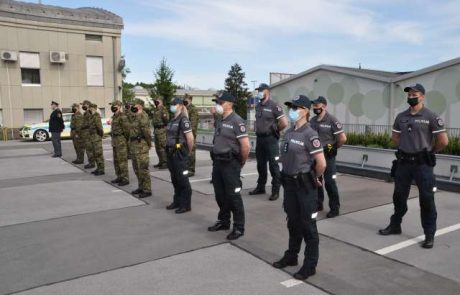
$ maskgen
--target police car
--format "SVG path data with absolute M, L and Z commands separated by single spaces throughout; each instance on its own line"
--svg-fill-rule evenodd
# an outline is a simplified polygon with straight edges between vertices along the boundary
M 51 138 L 51 134 L 48 129 L 49 127 L 48 121 L 45 122 L 27 125 L 23 126 L 20 130 L 20 137 L 24 139 L 32 139 L 39 142 L 43 142 L 48 140 Z M 61 138 L 70 138 L 70 122 L 72 113 L 63 113 L 63 117 L 65 128 L 61 134 Z M 111 132 L 111 120 L 108 118 L 101 118 L 105 136 Z

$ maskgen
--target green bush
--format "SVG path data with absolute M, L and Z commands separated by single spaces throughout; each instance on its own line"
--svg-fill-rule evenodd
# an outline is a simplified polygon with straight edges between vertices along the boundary
M 372 133 L 347 133 L 347 145 L 379 148 L 390 149 L 396 149 L 397 147 L 391 140 L 391 135 L 387 133 L 378 133 L 380 134 Z M 450 137 L 448 146 L 439 154 L 446 154 L 460 156 L 460 137 Z

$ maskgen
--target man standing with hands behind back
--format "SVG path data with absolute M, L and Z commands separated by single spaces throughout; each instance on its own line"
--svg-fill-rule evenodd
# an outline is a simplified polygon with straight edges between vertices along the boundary
M 53 101 L 51 103 L 52 112 L 50 116 L 49 123 L 49 130 L 51 134 L 51 138 L 54 150 L 53 158 L 60 157 L 62 156 L 61 143 L 61 134 L 64 129 L 65 128 L 61 110 L 59 109 L 59 105 L 57 102 Z

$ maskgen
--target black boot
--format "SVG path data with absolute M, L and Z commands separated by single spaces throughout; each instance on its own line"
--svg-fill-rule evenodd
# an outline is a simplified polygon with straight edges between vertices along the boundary
M 274 192 L 274 194 L 273 192 L 269 198 L 270 201 L 274 201 L 278 199 L 279 198 L 279 194 L 278 192 Z
M 166 206 L 166 209 L 169 210 L 177 209 L 179 208 L 179 204 L 178 206 L 177 204 L 173 202 L 174 203 L 169 204 L 171 205 Z
M 144 198 L 152 196 L 152 193 L 150 192 L 146 192 L 142 191 L 141 194 L 140 192 L 138 198 Z
M 256 187 L 254 190 L 249 192 L 249 195 L 252 195 L 265 194 L 265 188 Z
M 118 182 L 118 186 L 124 186 L 129 185 L 129 181 L 127 180 L 120 180 L 122 181 Z
M 422 247 L 428 249 L 429 249 L 433 248 L 434 244 L 434 235 L 427 235 L 425 236 L 425 240 L 422 244 Z
M 233 231 L 228 235 L 226 236 L 227 240 L 235 240 L 244 235 L 244 231 L 239 229 L 233 229 Z
M 384 229 L 380 229 L 378 233 L 385 236 L 388 235 L 401 234 L 402 230 L 400 225 L 393 225 L 391 224 Z
M 295 278 L 298 280 L 305 280 L 309 277 L 317 273 L 315 267 L 309 267 L 304 265 L 301 268 L 298 272 L 294 274 L 294 278 Z
M 122 180 L 118 178 L 111 180 L 111 183 L 115 184 L 120 182 Z
M 95 168 L 95 164 L 88 164 L 83 167 L 86 169 L 88 169 Z
M 135 190 L 130 193 L 134 195 L 135 194 L 139 194 L 143 191 L 139 188 Z
M 331 211 L 327 213 L 326 217 L 329 218 L 333 218 L 339 215 L 339 211 L 338 209 L 336 210 L 331 210 Z
M 208 231 L 215 232 L 215 231 L 226 230 L 230 229 L 230 225 L 228 224 L 224 224 L 223 222 L 219 221 L 218 221 L 212 226 L 208 227 Z
M 280 259 L 280 260 L 273 263 L 272 265 L 276 268 L 280 269 L 284 268 L 288 266 L 296 266 L 298 265 L 298 261 L 297 257 L 289 257 L 285 255 Z

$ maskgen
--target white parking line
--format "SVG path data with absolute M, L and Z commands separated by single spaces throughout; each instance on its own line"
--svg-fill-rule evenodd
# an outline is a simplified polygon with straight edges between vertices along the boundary
M 209 177 L 209 178 L 198 179 L 194 179 L 190 180 L 190 183 L 202 182 L 203 181 L 209 181 L 213 179 Z M 251 173 L 241 174 L 242 177 L 254 175 L 258 175 L 257 171 L 256 173 Z
M 381 249 L 374 252 L 380 255 L 386 255 L 393 252 L 410 246 L 418 243 L 424 240 L 425 236 L 421 235 L 412 239 L 407 240 Z M 438 230 L 434 236 L 438 236 L 446 234 L 456 230 L 460 230 L 460 223 Z
M 304 282 L 296 279 L 291 279 L 287 280 L 280 283 L 286 287 L 286 288 L 290 288 L 292 287 L 303 283 Z

